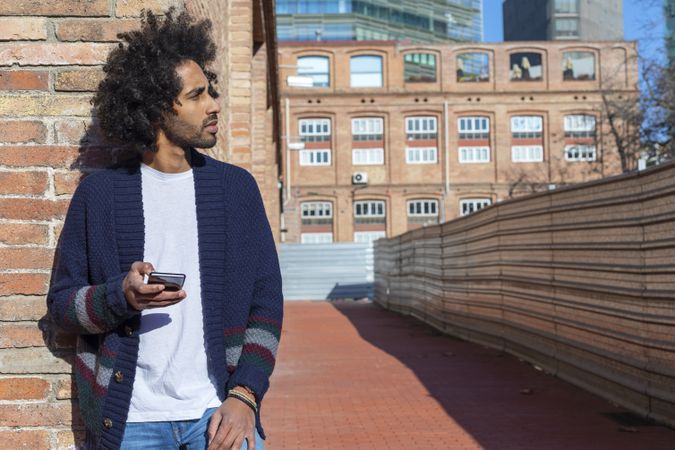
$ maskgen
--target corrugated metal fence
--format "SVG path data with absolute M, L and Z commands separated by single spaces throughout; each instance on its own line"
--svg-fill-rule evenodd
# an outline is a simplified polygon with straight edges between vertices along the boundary
M 331 244 L 280 244 L 280 263 L 283 281 L 284 299 L 289 300 L 316 300 L 373 297 L 373 248 L 371 243 L 333 243 Z

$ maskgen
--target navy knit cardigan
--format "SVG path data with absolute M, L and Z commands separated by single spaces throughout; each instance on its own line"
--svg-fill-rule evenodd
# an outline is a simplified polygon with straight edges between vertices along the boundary
M 60 239 L 56 267 L 47 299 L 50 315 L 57 325 L 67 331 L 78 334 L 74 371 L 78 390 L 80 411 L 87 429 L 87 441 L 92 448 L 118 449 L 122 440 L 130 402 L 138 354 L 140 313 L 129 306 L 122 291 L 122 282 L 133 262 L 144 260 L 144 221 L 139 164 L 128 168 L 104 170 L 88 176 L 74 193 Z M 262 401 L 268 387 L 280 336 L 283 308 L 280 273 L 275 245 L 256 182 L 250 174 L 241 168 L 215 160 L 193 150 L 192 159 L 195 187 L 203 318 L 208 369 L 217 382 L 218 395 L 224 400 L 227 388 L 237 385 L 249 386 Z M 258 412 L 256 419 L 258 432 L 264 437 Z

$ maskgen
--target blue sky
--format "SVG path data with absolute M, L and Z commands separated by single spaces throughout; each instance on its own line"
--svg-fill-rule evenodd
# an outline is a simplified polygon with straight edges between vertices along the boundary
M 662 53 L 663 21 L 662 0 L 623 0 L 624 14 L 624 39 L 629 40 L 638 40 L 640 49 L 650 54 L 657 54 Z M 501 42 L 503 38 L 502 9 L 502 0 L 483 0 L 484 18 L 484 38 L 486 42 Z

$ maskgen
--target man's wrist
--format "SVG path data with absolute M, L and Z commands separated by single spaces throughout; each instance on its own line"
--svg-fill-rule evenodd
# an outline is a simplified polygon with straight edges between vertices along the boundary
M 257 401 L 257 397 L 255 393 L 252 389 L 247 386 L 243 385 L 238 385 L 232 388 L 233 389 L 242 392 L 249 395 L 253 397 L 253 399 Z

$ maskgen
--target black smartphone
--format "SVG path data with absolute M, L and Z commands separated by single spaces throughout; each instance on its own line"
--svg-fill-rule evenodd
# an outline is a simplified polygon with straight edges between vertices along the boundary
M 162 284 L 165 286 L 165 290 L 170 291 L 176 291 L 180 290 L 183 286 L 186 277 L 184 274 L 176 273 L 151 272 L 148 276 L 147 284 Z

